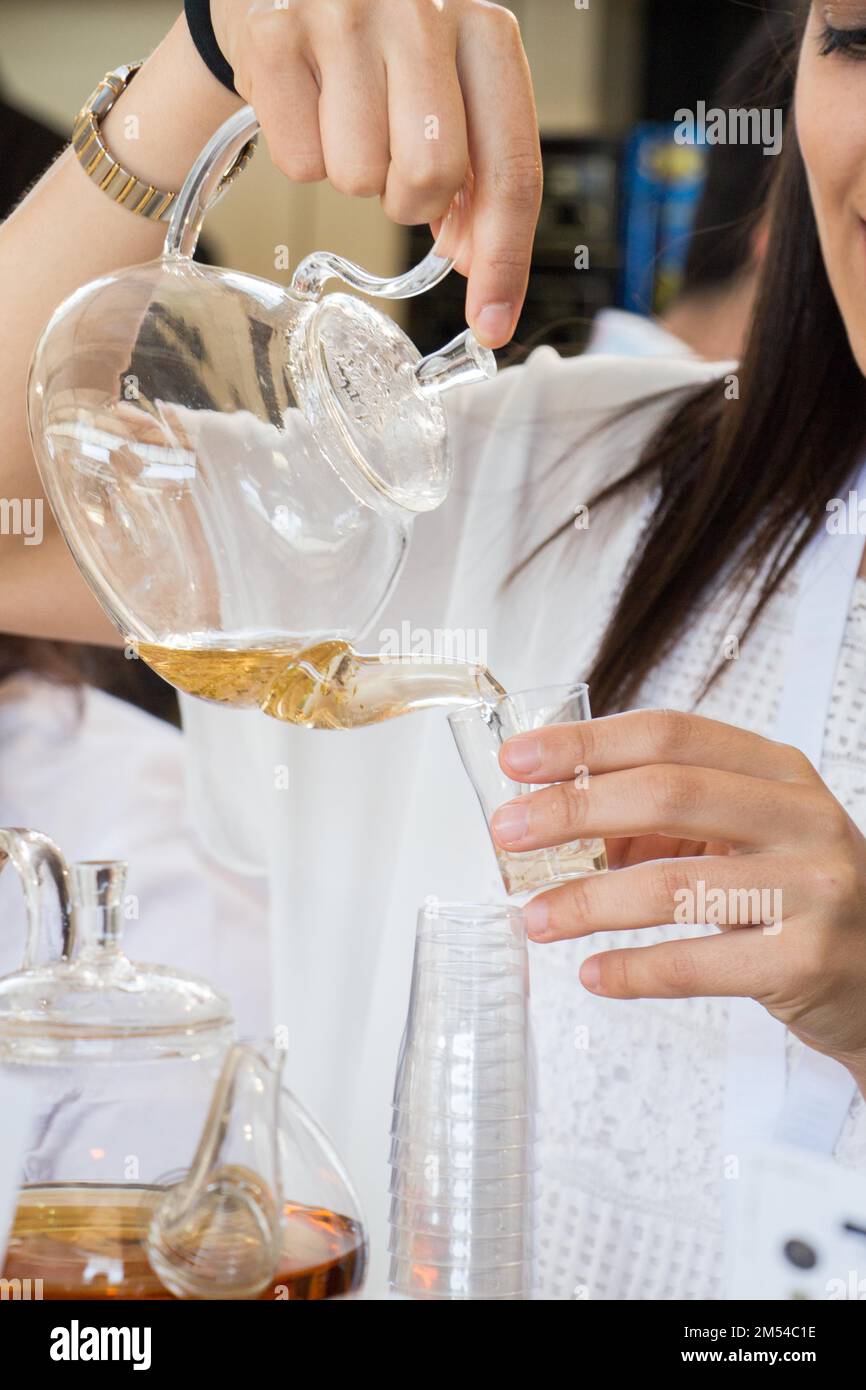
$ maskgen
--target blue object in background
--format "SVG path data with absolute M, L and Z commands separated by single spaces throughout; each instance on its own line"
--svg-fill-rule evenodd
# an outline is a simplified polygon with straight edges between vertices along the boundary
M 706 151 L 693 145 L 676 144 L 673 124 L 644 123 L 636 127 L 625 146 L 621 196 L 621 234 L 623 257 L 620 304 L 626 310 L 647 316 L 662 312 L 678 292 L 682 280 L 695 213 L 704 185 Z

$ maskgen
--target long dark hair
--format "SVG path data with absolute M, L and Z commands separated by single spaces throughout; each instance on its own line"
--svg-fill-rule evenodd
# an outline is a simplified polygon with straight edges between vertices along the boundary
M 625 578 L 623 590 L 589 674 L 594 712 L 612 712 L 632 704 L 644 679 L 681 636 L 699 600 L 719 586 L 735 554 L 737 581 L 744 591 L 753 587 L 738 635 L 743 640 L 826 517 L 826 502 L 840 493 L 866 447 L 866 383 L 854 359 L 826 273 L 794 123 L 790 119 L 771 198 L 771 238 L 748 345 L 738 371 L 739 399 L 728 399 L 722 380 L 676 398 L 662 425 L 655 430 L 633 469 L 593 499 L 596 507 L 639 479 L 654 478 L 661 488 L 657 505 Z M 551 541 L 574 530 L 572 517 L 517 568 L 516 575 Z M 794 46 L 800 48 L 807 5 L 792 26 Z M 705 692 L 726 665 L 720 652 L 719 665 L 706 673 Z

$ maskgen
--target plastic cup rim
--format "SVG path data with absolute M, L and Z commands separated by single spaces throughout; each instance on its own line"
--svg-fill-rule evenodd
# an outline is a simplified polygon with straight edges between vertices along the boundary
M 463 1183 L 472 1188 L 485 1188 L 490 1185 L 511 1182 L 516 1179 L 534 1179 L 541 1170 L 539 1165 L 533 1168 L 486 1178 L 472 1177 L 460 1172 L 446 1172 L 440 1175 L 448 1183 Z M 430 1181 L 424 1169 L 398 1162 L 390 1162 L 389 1166 L 392 1177 L 399 1176 L 422 1179 L 426 1182 Z
M 480 1279 L 514 1270 L 532 1262 L 528 1255 L 525 1259 L 492 1264 L 479 1267 L 469 1263 L 436 1261 L 425 1257 L 423 1263 L 425 1267 L 448 1273 L 452 1272 L 468 1275 L 473 1281 L 476 1276 Z M 398 1261 L 418 1264 L 418 1260 L 394 1250 L 388 1245 L 387 1254 Z
M 465 1214 L 469 1209 L 465 1205 L 457 1204 L 426 1203 L 420 1200 L 391 1193 L 391 1206 L 395 1202 L 408 1203 L 425 1211 L 431 1211 L 447 1213 L 458 1211 Z M 506 1203 L 490 1208 L 480 1209 L 484 1211 L 510 1211 L 520 1209 L 525 1209 L 525 1202 Z M 534 1226 L 538 1224 L 538 1217 L 533 1217 Z
M 471 1149 L 460 1149 L 459 1153 L 472 1153 L 485 1156 L 502 1151 L 518 1148 L 535 1148 L 540 1144 L 540 1140 L 533 1138 L 524 1143 L 508 1145 L 494 1145 L 484 1148 L 476 1145 Z M 423 1138 L 421 1140 L 415 1139 L 410 1140 L 390 1131 L 388 1139 L 402 1143 L 427 1144 L 427 1140 Z M 436 1152 L 437 1145 L 448 1142 L 435 1140 L 430 1142 L 432 1152 Z
M 468 1238 L 486 1241 L 501 1240 L 505 1239 L 512 1240 L 524 1238 L 525 1232 L 510 1234 L 500 1234 L 493 1236 L 474 1236 L 470 1233 L 456 1233 L 456 1238 L 462 1238 L 464 1234 Z M 437 1236 L 434 1232 L 421 1231 L 416 1228 L 406 1226 L 401 1223 L 391 1220 L 389 1224 L 391 1230 L 405 1231 L 407 1234 Z M 443 1235 L 442 1239 L 450 1239 L 455 1238 L 450 1235 Z M 531 1229 L 535 1229 L 534 1225 Z
M 528 1119 L 534 1119 L 535 1117 L 525 1113 L 523 1114 L 514 1114 L 503 1117 L 490 1120 L 483 1120 L 479 1123 L 486 1124 L 499 1124 Z M 467 1117 L 458 1115 L 443 1115 L 439 1112 L 433 1112 L 433 1117 L 448 1122 L 455 1121 L 459 1123 L 467 1123 Z
M 512 1057 L 504 1056 L 485 1059 L 471 1056 L 462 1056 L 439 1049 L 433 1051 L 421 1050 L 418 1043 L 413 1041 L 403 1052 L 402 1057 L 408 1059 L 409 1063 L 440 1062 L 486 1067 L 493 1065 L 503 1066 L 522 1062 L 528 1069 L 531 1065 L 531 1061 L 525 1050 Z
M 443 1156 L 441 1162 L 437 1167 L 437 1179 L 463 1181 L 473 1184 L 491 1182 L 500 1182 L 517 1178 L 531 1177 L 542 1170 L 538 1164 L 533 1167 L 524 1167 L 492 1174 L 480 1174 L 472 1167 L 456 1168 L 447 1162 Z M 424 1167 L 407 1162 L 405 1158 L 393 1155 L 388 1157 L 391 1173 L 398 1172 L 413 1176 L 426 1173 Z M 532 1157 L 527 1161 L 534 1161 Z M 491 1151 L 495 1153 L 504 1151 Z
M 493 1144 L 488 1148 L 478 1148 L 477 1144 L 471 1145 L 471 1149 L 477 1154 L 494 1154 L 500 1148 L 523 1148 L 530 1143 L 534 1147 L 541 1142 L 533 1133 L 532 1136 L 517 1144 Z M 432 1145 L 450 1143 L 450 1140 L 428 1140 L 424 1135 L 419 1138 L 412 1138 L 411 1143 L 416 1144 L 430 1143 Z M 410 1143 L 398 1132 L 392 1129 L 388 1131 L 388 1138 L 399 1140 L 403 1143 Z M 463 1148 L 460 1148 L 459 1152 L 470 1152 L 470 1144 Z
M 449 926 L 460 927 L 477 927 L 483 931 L 483 924 L 496 922 L 497 924 L 512 921 L 522 924 L 524 920 L 524 912 L 513 904 L 500 902 L 488 903 L 474 903 L 467 901 L 452 900 L 437 902 L 435 908 L 425 905 L 420 908 L 418 914 L 419 925 L 439 921 L 447 922 Z
M 485 1269 L 478 1270 L 478 1274 L 483 1274 L 508 1269 L 515 1269 L 531 1263 L 531 1256 L 515 1261 L 509 1261 L 499 1265 L 490 1266 Z M 424 1263 L 438 1269 L 452 1270 L 456 1272 L 466 1270 L 466 1266 L 459 1263 L 455 1264 L 451 1262 L 438 1264 L 434 1261 L 425 1260 Z M 394 1251 L 388 1248 L 388 1253 L 397 1259 L 410 1263 L 417 1263 L 417 1261 L 412 1261 L 409 1256 Z
M 530 1301 L 534 1298 L 535 1290 L 534 1284 L 527 1290 L 504 1294 L 474 1296 L 467 1294 L 459 1293 L 449 1294 L 421 1293 L 417 1290 L 406 1290 L 397 1283 L 389 1278 L 388 1287 L 390 1292 L 417 1301 Z

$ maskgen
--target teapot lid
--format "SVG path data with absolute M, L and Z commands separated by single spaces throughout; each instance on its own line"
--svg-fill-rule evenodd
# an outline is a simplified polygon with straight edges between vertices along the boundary
M 438 507 L 449 490 L 452 468 L 446 417 L 439 395 L 452 386 L 489 377 L 495 369 L 494 357 L 467 330 L 442 349 L 424 359 L 395 321 L 355 296 L 333 291 L 323 297 L 299 326 L 300 340 L 293 344 L 293 363 L 297 393 L 323 452 L 356 494 L 368 487 L 410 512 L 424 512 Z
M 201 979 L 162 966 L 130 962 L 121 950 L 126 864 L 119 862 L 80 862 L 67 867 L 52 841 L 32 831 L 0 831 L 0 854 L 12 858 L 24 878 L 31 931 L 23 968 L 0 979 L 0 1058 L 6 1061 L 31 1062 L 141 1060 L 194 1055 L 223 1046 L 233 1023 L 229 1001 Z M 38 962 L 35 957 L 59 908 L 67 923 L 59 951 Z
M 442 221 L 435 245 L 421 263 L 392 278 L 373 275 L 338 254 L 322 251 L 311 252 L 296 268 L 291 281 L 291 292 L 312 307 L 289 338 L 293 386 L 319 447 L 331 465 L 361 500 L 375 503 L 381 496 L 413 513 L 437 508 L 448 491 L 452 467 L 444 412 L 437 395 L 453 386 L 491 378 L 496 372 L 496 358 L 467 329 L 442 349 L 423 358 L 397 324 L 366 302 L 343 293 L 322 294 L 328 281 L 336 277 L 355 290 L 387 300 L 407 299 L 430 289 L 448 274 L 469 234 L 470 187 L 467 183 Z M 163 266 L 189 266 L 206 210 L 220 198 L 231 180 L 226 177 L 256 137 L 260 126 L 253 108 L 247 105 L 230 116 L 211 138 L 194 163 L 174 203 L 164 248 Z

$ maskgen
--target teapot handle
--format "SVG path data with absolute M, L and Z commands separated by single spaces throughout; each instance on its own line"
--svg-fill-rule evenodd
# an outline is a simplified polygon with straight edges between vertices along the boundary
M 62 852 L 48 836 L 36 831 L 14 827 L 0 829 L 0 871 L 9 860 L 18 872 L 25 898 L 27 921 L 27 936 L 22 969 L 30 969 L 39 964 L 41 958 L 69 960 L 74 949 L 74 922 L 68 869 Z M 52 923 L 50 935 L 44 926 Z
M 164 256 L 171 258 L 193 256 L 205 214 L 219 199 L 251 156 L 260 127 L 252 107 L 247 105 L 230 117 L 214 134 L 196 159 L 175 201 L 164 247 Z M 314 252 L 299 263 L 292 280 L 292 289 L 303 296 L 318 297 L 327 280 L 336 277 L 353 288 L 380 298 L 401 299 L 415 296 L 438 284 L 453 268 L 456 250 L 465 227 L 471 191 L 468 184 L 458 195 L 445 218 L 433 248 L 421 262 L 400 276 L 384 277 L 372 275 L 344 257 L 328 252 Z M 437 251 L 447 241 L 452 254 L 444 255 Z

